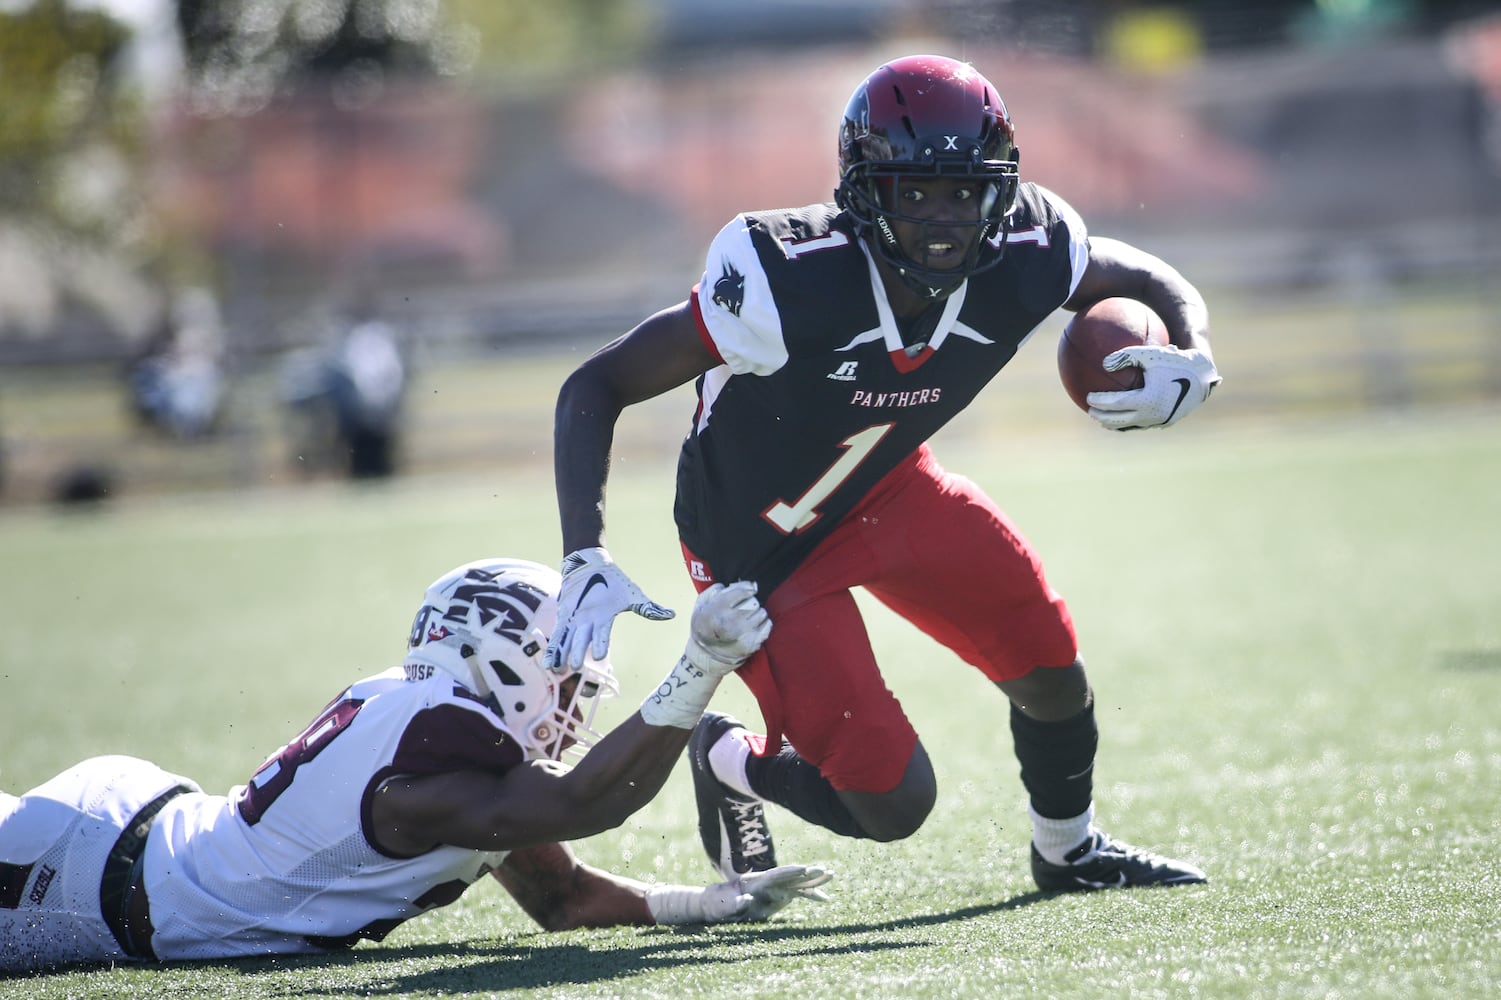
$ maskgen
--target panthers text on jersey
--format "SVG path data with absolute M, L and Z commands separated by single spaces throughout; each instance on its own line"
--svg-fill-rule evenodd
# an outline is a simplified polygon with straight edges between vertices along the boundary
M 829 204 L 737 216 L 714 240 L 692 302 L 704 341 L 723 363 L 698 379 L 698 408 L 678 463 L 675 516 L 683 542 L 717 580 L 756 579 L 764 596 L 774 590 L 848 512 L 888 473 L 969 404 L 1045 318 L 1062 305 L 1077 285 L 1088 260 L 1087 232 L 1077 214 L 1061 198 L 1029 182 L 1020 186 L 1001 263 L 972 277 L 929 311 L 921 337 L 905 344 L 871 255 L 846 214 Z

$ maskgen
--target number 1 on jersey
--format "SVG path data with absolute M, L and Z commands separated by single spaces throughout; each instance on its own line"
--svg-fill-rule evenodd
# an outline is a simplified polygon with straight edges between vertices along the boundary
M 763 512 L 763 517 L 785 534 L 791 534 L 805 529 L 823 515 L 816 509 L 845 482 L 865 460 L 894 424 L 886 423 L 871 426 L 848 437 L 839 443 L 845 452 L 792 504 L 779 500 Z

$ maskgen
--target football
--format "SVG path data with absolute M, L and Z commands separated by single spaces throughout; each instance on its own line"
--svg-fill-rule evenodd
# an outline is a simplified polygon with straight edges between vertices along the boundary
M 1066 325 L 1059 340 L 1057 359 L 1060 378 L 1069 396 L 1080 409 L 1087 411 L 1089 407 L 1086 397 L 1089 392 L 1140 389 L 1144 383 L 1141 369 L 1131 365 L 1116 372 L 1105 371 L 1102 362 L 1107 355 L 1124 347 L 1150 344 L 1164 346 L 1169 343 L 1166 328 L 1156 313 L 1143 303 L 1130 298 L 1117 297 L 1102 300 L 1077 313 Z

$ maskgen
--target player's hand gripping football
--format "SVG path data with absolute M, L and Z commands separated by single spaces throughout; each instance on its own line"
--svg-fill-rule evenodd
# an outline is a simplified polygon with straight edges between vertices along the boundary
M 627 609 L 651 621 L 670 620 L 676 615 L 674 611 L 649 599 L 613 561 L 604 547 L 592 547 L 571 552 L 563 561 L 558 621 L 544 655 L 544 664 L 554 671 L 564 666 L 573 670 L 581 669 L 587 659 L 602 660 L 606 658 L 615 617 Z
M 1171 426 L 1205 401 L 1221 380 L 1211 357 L 1202 351 L 1168 346 L 1132 346 L 1113 352 L 1103 359 L 1104 368 L 1113 372 L 1134 365 L 1143 369 L 1144 386 L 1138 390 L 1088 393 L 1089 415 L 1107 429 L 1128 430 Z
M 746 580 L 727 585 L 716 583 L 705 589 L 696 600 L 691 618 L 690 633 L 684 656 L 695 667 L 715 677 L 723 677 L 738 667 L 764 644 L 773 627 L 768 614 L 756 598 L 757 585 Z

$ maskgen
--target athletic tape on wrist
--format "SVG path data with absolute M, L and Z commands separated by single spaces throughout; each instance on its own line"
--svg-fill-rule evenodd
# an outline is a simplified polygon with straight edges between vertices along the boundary
M 707 922 L 704 913 L 704 889 L 678 885 L 661 885 L 649 888 L 645 894 L 645 901 L 655 922 L 660 925 L 670 925 Z
M 672 670 L 655 691 L 649 694 L 640 706 L 640 714 L 647 723 L 658 726 L 672 726 L 692 730 L 707 707 L 720 679 L 692 664 L 685 655 L 679 659 Z
M 742 912 L 741 893 L 734 883 L 720 883 L 706 888 L 670 884 L 653 886 L 645 892 L 645 900 L 654 921 L 660 925 L 716 923 L 739 920 Z

